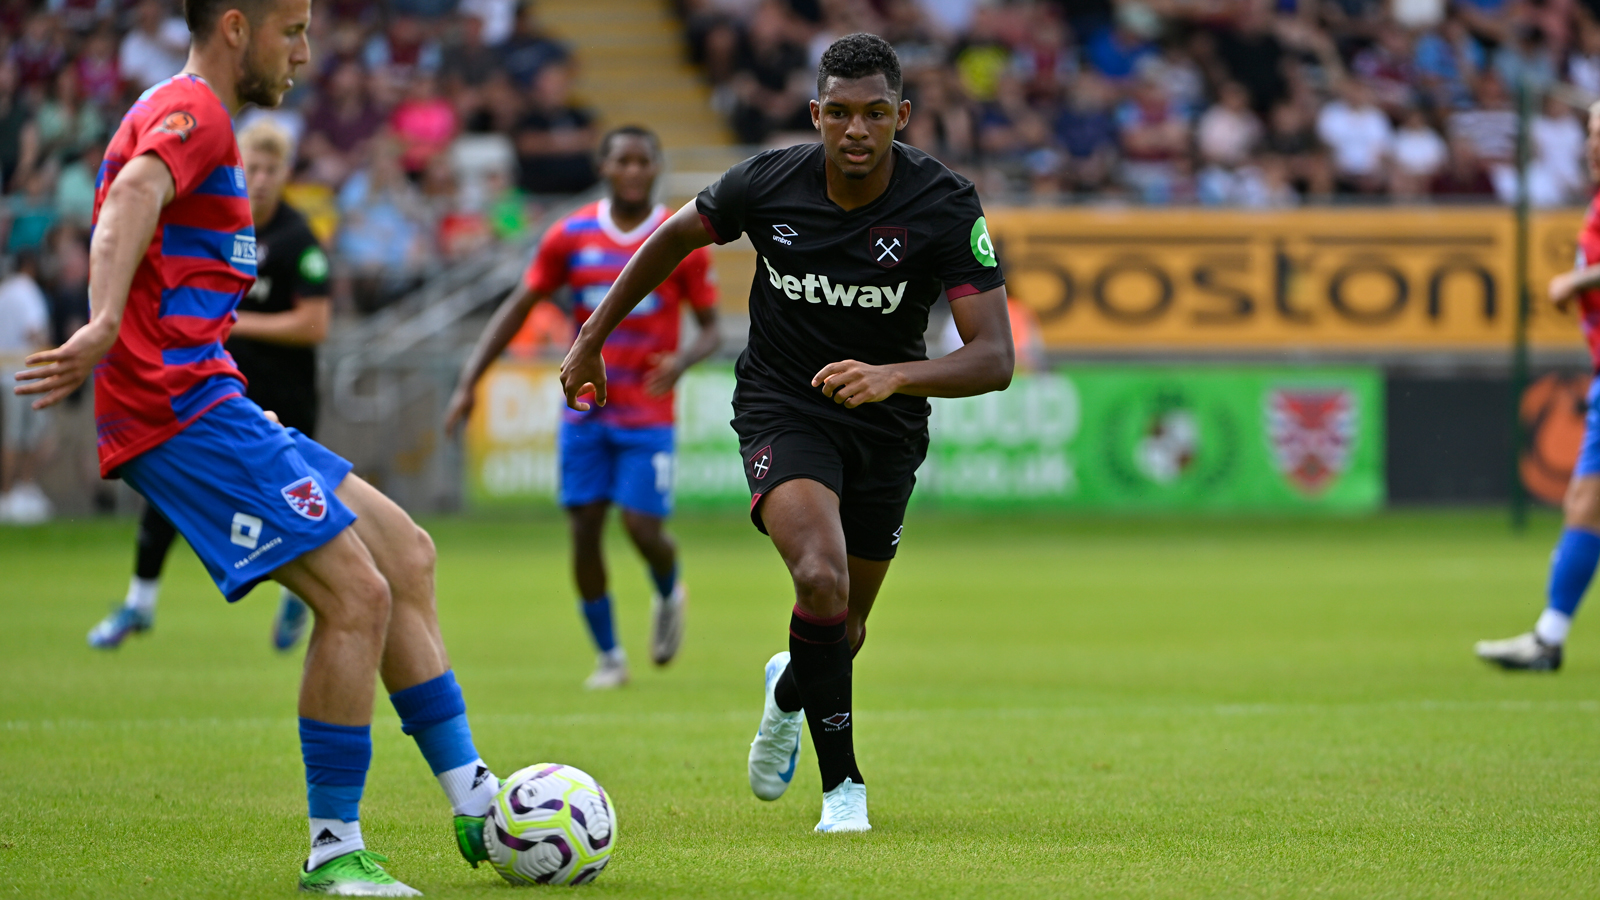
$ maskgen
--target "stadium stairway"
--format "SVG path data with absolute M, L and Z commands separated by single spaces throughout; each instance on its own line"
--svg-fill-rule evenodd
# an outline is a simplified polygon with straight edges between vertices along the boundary
M 538 7 L 541 24 L 574 48 L 579 62 L 576 89 L 580 102 L 598 111 L 604 127 L 638 123 L 655 131 L 670 151 L 731 146 L 733 137 L 725 123 L 710 105 L 710 93 L 695 68 L 686 61 L 680 24 L 665 0 L 541 0 Z

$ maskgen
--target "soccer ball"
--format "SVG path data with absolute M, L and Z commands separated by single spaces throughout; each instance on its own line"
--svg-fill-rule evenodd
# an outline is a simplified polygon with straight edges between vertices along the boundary
M 485 826 L 484 837 L 489 860 L 497 872 L 513 885 L 546 884 L 578 885 L 593 880 L 608 863 L 615 845 L 617 825 L 615 812 L 605 792 L 591 776 L 575 767 L 541 762 L 513 773 L 498 791 Z

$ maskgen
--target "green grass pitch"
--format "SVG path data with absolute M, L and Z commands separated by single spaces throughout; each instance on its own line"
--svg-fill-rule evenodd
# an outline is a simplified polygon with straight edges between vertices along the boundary
M 593 773 L 616 799 L 621 833 L 614 861 L 585 897 L 1574 897 L 1600 894 L 1600 649 L 1594 611 L 1580 619 L 1566 670 L 1554 677 L 1494 673 L 1470 657 L 1471 641 L 1525 630 L 1537 614 L 1556 519 L 1542 516 L 1524 537 L 1511 536 L 1500 513 L 1413 513 L 1350 520 L 989 518 L 924 513 L 912 519 L 856 668 L 857 742 L 876 831 L 855 837 L 811 834 L 821 804 L 809 741 L 790 795 L 769 805 L 749 795 L 743 763 L 759 710 L 761 664 L 785 643 L 789 591 L 775 551 L 741 519 L 692 517 L 676 522 L 693 599 L 683 655 L 665 672 L 648 667 L 643 569 L 620 538 L 609 545 L 621 632 L 635 659 L 635 683 L 621 692 L 591 695 L 580 688 L 592 660 L 569 587 L 564 530 L 557 520 L 436 520 L 441 616 L 483 754 L 501 774 L 540 760 L 573 763 Z M 0 897 L 288 897 L 305 850 L 304 792 L 294 723 L 298 657 L 276 657 L 267 644 L 274 589 L 228 608 L 187 549 L 175 550 L 155 632 L 109 654 L 87 649 L 83 633 L 125 587 L 132 554 L 131 521 L 0 531 Z M 434 897 L 515 897 L 495 874 L 460 862 L 442 794 L 382 700 L 362 823 L 370 846 L 391 856 L 393 873 Z

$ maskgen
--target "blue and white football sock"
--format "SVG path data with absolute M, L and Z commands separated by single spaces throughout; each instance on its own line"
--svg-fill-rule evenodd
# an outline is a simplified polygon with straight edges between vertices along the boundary
M 455 815 L 484 816 L 491 807 L 499 782 L 475 750 L 463 697 L 452 670 L 448 670 L 440 676 L 390 695 L 390 700 L 401 719 L 403 732 L 413 737 L 445 793 Z
M 1578 608 L 1600 562 L 1600 536 L 1588 530 L 1568 527 L 1564 529 L 1552 556 L 1548 592 L 1548 606 L 1535 627 L 1536 636 L 1546 644 L 1560 645 L 1565 642 L 1572 617 Z
M 611 599 L 608 593 L 594 599 L 583 599 L 580 604 L 580 610 L 589 629 L 592 638 L 600 653 L 612 654 L 618 647 L 614 628 Z
M 303 758 L 306 771 L 311 847 L 306 867 L 309 872 L 331 859 L 364 848 L 359 823 L 359 806 L 372 754 L 370 726 L 348 726 L 332 724 L 301 717 L 299 727 Z

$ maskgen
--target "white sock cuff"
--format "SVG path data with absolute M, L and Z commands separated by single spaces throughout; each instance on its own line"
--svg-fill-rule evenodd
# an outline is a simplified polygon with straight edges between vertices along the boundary
M 436 777 L 451 804 L 453 813 L 458 815 L 479 816 L 486 815 L 492 804 L 499 787 L 498 779 L 481 759 L 475 759 L 470 763 L 439 773 Z
M 1546 608 L 1541 614 L 1534 628 L 1535 635 L 1543 642 L 1550 645 L 1563 645 L 1569 633 L 1571 623 L 1571 617 L 1557 610 Z
M 130 582 L 129 589 L 124 602 L 125 606 L 147 613 L 153 612 L 156 605 L 160 586 L 160 579 L 144 579 L 134 576 Z
M 307 866 L 308 871 L 316 868 L 330 859 L 364 848 L 359 821 L 346 822 L 334 819 L 311 818 L 309 831 L 311 843 Z

